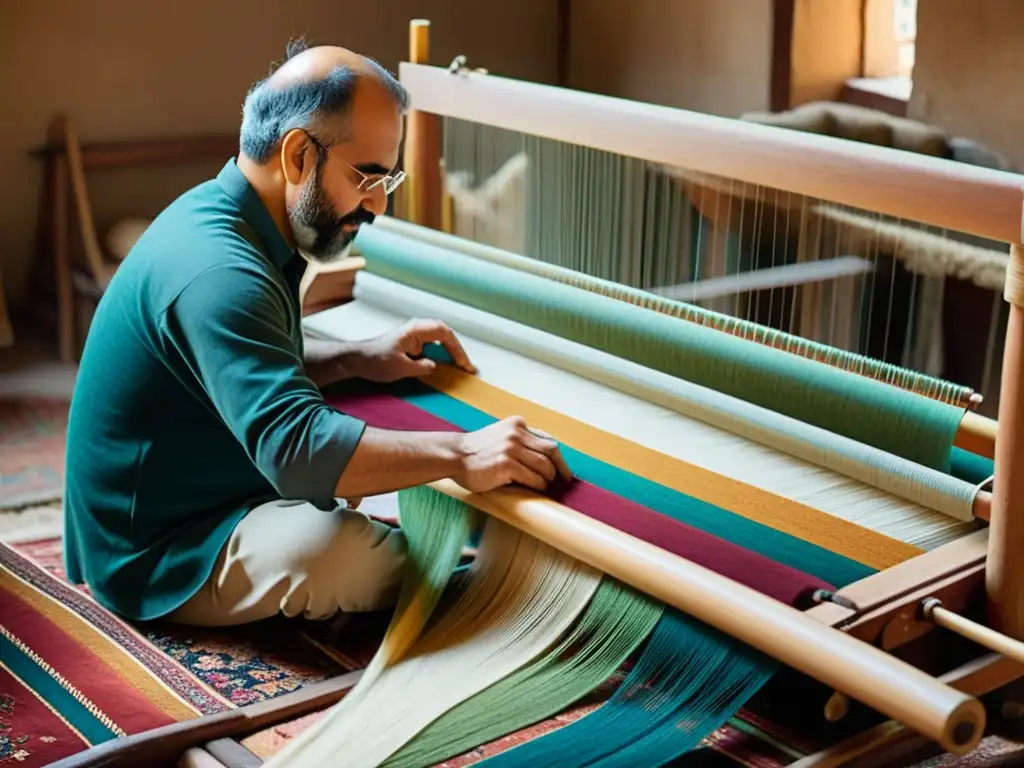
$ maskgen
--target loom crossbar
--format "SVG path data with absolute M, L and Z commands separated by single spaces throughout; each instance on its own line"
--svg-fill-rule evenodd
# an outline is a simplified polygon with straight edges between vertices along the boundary
M 453 73 L 441 67 L 402 62 L 398 72 L 416 110 L 555 140 L 750 183 L 1010 243 L 1022 240 L 1021 200 L 1024 195 L 1024 179 L 1020 175 L 857 142 L 683 110 L 463 70 Z

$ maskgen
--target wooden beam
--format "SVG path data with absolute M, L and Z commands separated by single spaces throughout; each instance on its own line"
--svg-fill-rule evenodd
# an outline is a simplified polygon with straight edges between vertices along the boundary
M 419 107 L 417 97 L 413 96 L 412 101 L 414 108 L 408 112 L 403 165 L 409 177 L 406 183 L 406 212 L 410 221 L 434 229 L 440 229 L 442 216 L 441 185 L 441 117 Z M 427 65 L 430 59 L 429 32 L 431 23 L 424 19 L 415 19 L 409 25 L 409 61 L 414 64 Z
M 1024 384 L 1020 381 L 1024 373 L 1024 245 L 1012 244 L 1004 294 L 1011 307 L 1005 338 L 995 454 L 995 466 L 986 579 L 990 626 L 1015 639 L 1024 640 L 1024 510 Z
M 147 766 L 153 768 L 176 765 L 179 757 L 186 751 L 226 737 L 234 737 L 253 732 L 333 705 L 355 686 L 362 674 L 361 670 L 348 673 L 266 701 L 212 715 L 181 722 L 100 744 L 86 751 L 73 755 L 51 764 L 50 768 L 130 768 L 136 766 Z
M 913 731 L 893 721 L 887 721 L 792 763 L 788 768 L 837 768 L 842 765 L 852 768 L 854 760 L 858 766 L 880 766 L 913 751 L 927 748 L 934 753 L 941 751 L 926 739 Z M 978 658 L 941 677 L 942 681 L 963 692 L 975 696 L 982 696 L 998 689 L 1024 675 L 1024 666 L 996 654 L 990 654 Z
M 444 68 L 401 62 L 400 79 L 421 111 L 573 144 L 779 190 L 1013 244 L 1020 239 L 1022 219 L 1021 198 L 1024 185 L 1019 174 L 822 135 L 578 91 L 465 70 L 454 75 Z
M 975 747 L 984 729 L 985 711 L 976 699 L 954 694 L 952 689 L 916 667 L 840 631 L 832 631 L 802 612 L 701 566 L 529 490 L 508 486 L 485 493 L 471 493 L 451 480 L 429 483 L 433 489 L 466 503 L 653 598 L 705 622 L 839 692 L 932 738 L 954 754 L 964 754 Z

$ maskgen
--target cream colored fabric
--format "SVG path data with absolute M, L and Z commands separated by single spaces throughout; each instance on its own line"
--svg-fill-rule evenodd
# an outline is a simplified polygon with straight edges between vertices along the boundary
M 322 511 L 307 502 L 282 500 L 264 504 L 253 509 L 238 525 L 222 551 L 210 579 L 196 595 L 168 617 L 171 621 L 200 626 L 225 626 L 260 620 L 281 613 L 289 617 L 301 616 L 315 620 L 329 619 L 338 613 L 377 610 L 394 606 L 400 592 L 406 555 L 406 541 L 401 532 L 358 511 L 340 506 L 333 511 Z
M 303 766 L 342 768 L 371 768 L 382 763 L 441 715 L 507 676 L 555 645 L 591 600 L 601 580 L 600 572 L 494 518 L 488 518 L 465 591 L 457 595 L 451 604 L 432 615 L 430 624 L 405 656 L 396 663 L 372 663 L 355 688 L 317 722 L 266 763 L 264 768 L 289 768 Z M 423 607 L 414 601 L 406 610 L 417 614 Z

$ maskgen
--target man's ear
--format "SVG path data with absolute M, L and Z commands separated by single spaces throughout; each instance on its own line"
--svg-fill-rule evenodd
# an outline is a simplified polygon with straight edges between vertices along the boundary
M 309 138 L 302 130 L 294 129 L 286 134 L 281 142 L 280 157 L 283 174 L 287 182 L 296 186 L 302 183 L 308 164 L 306 153 L 311 145 Z

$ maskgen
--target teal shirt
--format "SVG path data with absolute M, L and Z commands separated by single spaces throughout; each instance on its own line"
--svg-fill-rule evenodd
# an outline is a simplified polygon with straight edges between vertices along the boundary
M 262 203 L 232 159 L 215 178 L 183 194 L 156 218 L 118 269 L 98 305 L 83 352 L 71 407 L 67 436 L 64 556 L 69 579 L 88 584 L 99 603 L 128 618 L 147 621 L 176 609 L 201 587 L 237 522 L 256 504 L 279 498 L 307 500 L 325 509 L 333 508 L 335 486 L 366 426 L 330 407 L 305 372 L 298 286 L 306 262 L 287 245 Z

